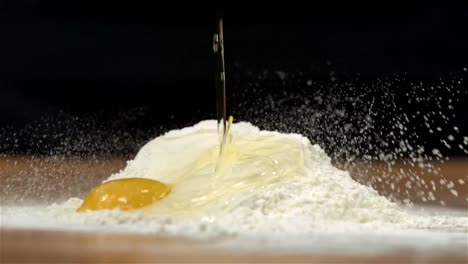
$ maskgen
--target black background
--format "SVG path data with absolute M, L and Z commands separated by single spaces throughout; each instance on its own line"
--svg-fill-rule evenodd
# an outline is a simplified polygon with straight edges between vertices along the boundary
M 0 12 L 0 123 L 2 130 L 2 152 L 44 152 L 58 147 L 48 135 L 72 131 L 62 137 L 86 137 L 89 144 L 75 151 L 107 151 L 105 146 L 98 150 L 90 146 L 111 134 L 102 132 L 107 129 L 120 135 L 121 148 L 112 148 L 112 152 L 135 152 L 144 141 L 157 134 L 207 118 L 215 118 L 214 58 L 212 52 L 212 37 L 215 27 L 216 13 L 223 13 L 225 20 L 226 56 L 230 94 L 245 92 L 253 76 L 266 71 L 274 72 L 305 73 L 299 83 L 309 79 L 324 82 L 343 82 L 359 76 L 363 82 L 397 74 L 405 74 L 408 79 L 430 82 L 439 78 L 465 78 L 468 65 L 468 10 L 465 5 L 439 6 L 396 4 L 381 5 L 355 4 L 301 4 L 285 2 L 257 4 L 241 3 L 219 7 L 214 4 L 148 1 L 147 3 L 125 2 L 31 0 L 2 2 Z M 461 94 L 461 102 L 456 110 L 455 122 L 464 134 L 468 134 L 466 96 Z M 279 79 L 271 77 L 269 84 L 288 92 L 291 83 L 282 87 Z M 465 155 L 453 147 L 446 152 L 452 155 Z M 236 117 L 236 101 L 232 100 L 231 110 Z M 43 141 L 33 140 L 45 134 Z M 66 125 L 50 125 L 63 122 L 67 119 Z

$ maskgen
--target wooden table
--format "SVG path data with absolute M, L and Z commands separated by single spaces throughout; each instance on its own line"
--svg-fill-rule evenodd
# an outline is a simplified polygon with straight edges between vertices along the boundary
M 106 263 L 178 262 L 270 262 L 283 263 L 287 262 L 330 263 L 468 263 L 468 249 L 460 248 L 452 250 L 444 249 L 433 249 L 422 254 L 409 247 L 385 253 L 367 255 L 338 252 L 300 252 L 256 249 L 256 250 L 213 249 L 214 241 L 203 242 L 174 237 L 167 237 L 151 235 L 31 230 L 0 229 L 0 263 L 24 262 L 35 263 L 41 262 Z M 111 159 L 98 158 L 94 159 L 50 157 L 9 157 L 0 158 L 0 197 L 3 205 L 14 204 L 49 203 L 53 201 L 62 201 L 72 196 L 82 196 L 89 190 L 112 173 L 122 169 L 125 165 L 124 159 L 115 158 Z M 440 164 L 441 170 L 447 180 L 456 180 L 462 178 L 468 183 L 468 160 L 459 159 Z M 440 190 L 439 197 L 442 197 L 448 206 L 467 210 L 468 185 L 456 185 L 456 189 L 459 194 L 457 198 L 447 190 Z M 374 166 L 376 174 L 383 164 L 376 162 Z M 401 162 L 394 168 L 405 168 L 405 164 Z M 375 186 L 381 192 L 385 192 L 384 186 Z M 414 201 L 418 204 L 418 197 L 414 195 Z M 363 176 L 359 175 L 361 181 Z
M 212 247 L 213 241 L 205 242 L 193 241 L 181 238 L 144 235 L 133 235 L 77 232 L 59 232 L 28 230 L 19 231 L 15 230 L 1 230 L 0 234 L 2 238 L 0 259 L 2 263 L 22 262 L 35 263 L 43 262 L 54 263 L 133 263 L 166 262 L 193 263 L 248 262 L 289 263 L 295 262 L 308 263 L 445 263 L 467 263 L 468 259 L 467 252 L 460 248 L 454 253 L 442 249 L 421 253 L 408 248 L 403 248 L 383 254 L 353 254 L 338 252 L 313 253 L 271 250 L 244 250 L 222 249 Z

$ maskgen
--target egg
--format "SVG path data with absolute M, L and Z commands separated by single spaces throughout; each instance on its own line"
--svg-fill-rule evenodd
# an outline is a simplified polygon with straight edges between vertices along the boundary
M 121 179 L 109 181 L 95 188 L 87 195 L 82 204 L 76 211 L 81 212 L 106 209 L 113 209 L 117 208 L 123 211 L 143 208 L 144 207 L 153 204 L 155 201 L 160 200 L 167 196 L 171 190 L 170 186 L 158 181 L 144 178 L 124 178 L 126 179 Z
M 296 136 L 272 132 L 264 133 L 246 122 L 233 125 L 231 118 L 227 130 L 227 137 L 223 146 L 219 146 L 216 121 L 202 123 L 191 128 L 172 131 L 147 143 L 139 152 L 133 161 L 129 162 L 125 170 L 109 178 L 110 181 L 96 188 L 88 194 L 79 211 L 87 211 L 118 208 L 122 210 L 140 210 L 149 215 L 169 215 L 184 218 L 212 217 L 238 205 L 257 189 L 266 187 L 272 184 L 279 184 L 304 175 L 304 145 Z M 119 186 L 124 184 L 130 187 Z

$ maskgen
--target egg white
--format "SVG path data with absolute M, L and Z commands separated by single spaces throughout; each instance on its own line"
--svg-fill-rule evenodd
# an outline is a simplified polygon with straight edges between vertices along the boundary
M 221 161 L 222 167 L 215 173 L 219 155 L 219 147 L 216 121 L 203 121 L 195 126 L 170 132 L 151 141 L 141 148 L 134 160 L 129 162 L 127 167 L 119 173 L 111 176 L 108 180 L 132 177 L 139 177 L 152 179 L 171 185 L 173 189 L 167 197 L 144 209 L 146 213 L 151 214 L 191 217 L 214 216 L 239 204 L 257 189 L 305 175 L 305 165 L 304 154 L 307 150 L 308 142 L 304 142 L 304 138 L 294 134 L 283 134 L 275 132 L 262 131 L 250 124 L 244 122 L 233 124 L 232 129 L 231 141 L 228 145 Z

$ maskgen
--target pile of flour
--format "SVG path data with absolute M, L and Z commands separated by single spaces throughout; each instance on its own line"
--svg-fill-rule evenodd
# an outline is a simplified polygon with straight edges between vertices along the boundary
M 73 197 L 64 203 L 41 207 L 1 207 L 1 226 L 6 227 L 24 227 L 85 230 L 123 231 L 177 235 L 194 237 L 245 236 L 272 236 L 279 235 L 306 236 L 320 233 L 360 233 L 364 232 L 385 233 L 403 233 L 416 229 L 454 229 L 465 232 L 468 230 L 468 218 L 466 214 L 461 216 L 427 216 L 413 214 L 401 209 L 398 205 L 381 196 L 372 188 L 359 184 L 351 178 L 348 172 L 337 169 L 331 163 L 330 159 L 318 145 L 311 145 L 308 139 L 296 134 L 285 135 L 274 132 L 261 131 L 249 123 L 236 123 L 233 128 L 233 133 L 282 135 L 292 138 L 303 145 L 304 151 L 305 174 L 286 182 L 275 183 L 248 191 L 248 195 L 242 193 L 243 199 L 236 199 L 237 205 L 215 217 L 209 216 L 198 219 L 177 219 L 169 216 L 148 215 L 138 211 L 124 212 L 118 210 L 81 213 L 74 212 L 83 200 Z M 130 161 L 126 169 L 110 177 L 109 179 L 124 178 L 128 175 L 145 174 L 144 160 L 152 155 L 138 154 L 135 160 Z M 195 126 L 170 132 L 161 137 L 181 136 L 203 130 L 216 130 L 216 121 L 203 121 Z M 148 152 L 148 147 L 143 147 L 142 152 Z

